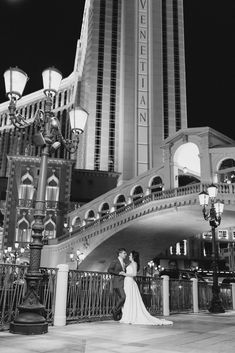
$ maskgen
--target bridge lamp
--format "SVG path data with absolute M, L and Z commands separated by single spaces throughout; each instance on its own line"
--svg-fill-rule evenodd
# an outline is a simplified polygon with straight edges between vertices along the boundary
M 68 152 L 73 153 L 77 152 L 79 141 L 79 135 L 83 134 L 88 114 L 84 109 L 78 107 L 70 111 L 70 120 L 71 124 L 70 129 L 70 138 L 66 139 L 62 134 L 59 121 L 52 110 L 53 98 L 58 92 L 62 78 L 60 71 L 53 67 L 48 68 L 42 72 L 43 88 L 45 99 L 44 110 L 39 109 L 36 113 L 32 120 L 17 113 L 16 104 L 21 97 L 29 76 L 17 67 L 11 68 L 4 73 L 6 94 L 10 101 L 8 109 L 11 122 L 16 129 L 24 129 L 32 125 L 35 132 L 32 142 L 41 148 L 40 172 L 34 212 L 34 217 L 35 221 L 32 228 L 33 232 L 32 236 L 33 241 L 30 245 L 30 264 L 26 275 L 27 287 L 27 292 L 22 304 L 18 306 L 19 314 L 10 325 L 10 332 L 24 334 L 40 334 L 48 332 L 48 325 L 42 314 L 44 310 L 44 306 L 40 302 L 37 292 L 42 275 L 39 270 L 40 266 L 41 252 L 43 244 L 42 240 L 44 228 L 45 208 L 45 204 L 48 160 L 50 153 L 56 150 L 62 145 Z
M 216 200 L 218 189 L 213 183 L 207 188 L 207 192 L 203 191 L 199 194 L 199 202 L 202 207 L 202 211 L 204 219 L 208 221 L 211 227 L 212 239 L 212 257 L 213 279 L 212 294 L 212 298 L 209 309 L 210 313 L 223 313 L 224 309 L 221 302 L 220 295 L 220 289 L 218 283 L 218 250 L 216 242 L 215 232 L 215 228 L 216 228 L 220 225 L 221 221 L 222 214 L 224 209 L 224 204 L 221 200 Z M 206 207 L 209 205 L 210 201 L 210 209 L 207 211 Z

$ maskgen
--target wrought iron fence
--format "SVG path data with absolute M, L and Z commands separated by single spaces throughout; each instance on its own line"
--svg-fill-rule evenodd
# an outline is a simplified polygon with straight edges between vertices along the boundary
M 22 300 L 26 291 L 26 286 L 24 276 L 27 268 L 25 266 L 21 266 L 11 265 L 6 264 L 4 265 L 0 265 L 0 329 L 7 328 L 9 323 L 14 319 L 17 313 L 17 306 L 22 303 Z
M 111 309 L 114 305 L 114 297 L 112 294 L 112 286 L 111 275 L 106 273 L 94 272 L 82 272 L 74 270 L 70 270 L 68 277 L 67 308 L 66 317 L 68 322 L 71 321 L 85 321 L 91 318 L 95 319 L 96 318 L 106 318 L 111 317 L 110 312 Z
M 210 303 L 212 299 L 212 285 L 211 285 L 206 282 L 204 282 L 198 281 L 198 304 L 199 310 L 208 310 Z
M 151 314 L 152 315 L 162 315 L 163 313 L 163 296 L 162 285 L 163 281 L 161 278 L 157 278 L 138 276 L 136 279 L 142 298 L 145 305 L 147 309 Z
M 231 310 L 233 309 L 232 294 L 232 288 L 231 284 L 221 284 L 220 289 L 220 295 L 224 309 L 227 310 Z
M 182 312 L 189 311 L 193 311 L 193 307 L 192 288 L 192 281 L 188 280 L 182 280 L 170 279 L 169 284 L 169 293 L 170 297 L 169 299 L 170 313 Z
M 198 281 L 198 302 L 199 310 L 208 310 L 209 307 L 212 299 L 212 283 L 202 282 Z M 222 303 L 223 308 L 226 310 L 231 310 L 233 309 L 232 296 L 232 286 L 229 284 L 221 284 L 220 287 L 220 296 Z
M 18 313 L 17 307 L 22 303 L 27 288 L 26 287 L 25 275 L 27 271 L 27 266 L 23 266 L 8 264 L 0 264 L 0 331 L 8 328 L 10 322 L 15 318 Z M 41 268 L 40 271 L 42 274 L 42 279 L 39 286 L 39 291 L 40 301 L 44 304 L 45 308 L 44 314 L 48 322 L 51 323 L 53 322 L 54 310 L 54 305 L 56 285 L 56 269 Z
M 40 281 L 39 288 L 39 295 L 41 303 L 43 304 L 45 308 L 44 311 L 44 315 L 48 323 L 53 323 L 54 317 L 55 299 L 56 291 L 56 287 L 57 273 L 58 269 L 52 268 L 40 268 L 39 271 L 41 272 L 42 276 L 42 280 Z

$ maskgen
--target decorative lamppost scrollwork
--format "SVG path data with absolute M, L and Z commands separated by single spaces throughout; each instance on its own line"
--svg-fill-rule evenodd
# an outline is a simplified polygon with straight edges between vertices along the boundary
M 30 246 L 30 264 L 26 275 L 27 287 L 27 291 L 22 304 L 18 306 L 19 314 L 10 325 L 10 332 L 24 334 L 40 334 L 48 332 L 48 325 L 43 315 L 44 307 L 40 302 L 38 294 L 38 289 L 41 278 L 41 274 L 39 270 L 41 257 L 42 243 L 42 235 L 44 228 L 45 206 L 45 199 L 47 176 L 47 169 L 48 159 L 50 152 L 59 148 L 62 144 L 69 152 L 73 153 L 77 150 L 79 142 L 79 135 L 83 133 L 88 113 L 84 109 L 77 107 L 70 111 L 71 139 L 65 139 L 61 132 L 59 120 L 52 111 L 53 98 L 58 91 L 62 77 L 61 73 L 56 68 L 49 68 L 44 70 L 42 74 L 45 98 L 44 110 L 38 110 L 32 119 L 28 119 L 17 113 L 16 103 L 21 97 L 28 77 L 23 71 L 17 68 L 11 68 L 4 73 L 6 93 L 10 100 L 9 107 L 9 114 L 11 122 L 16 128 L 23 129 L 33 124 L 36 131 L 33 138 L 33 143 L 41 147 L 41 152 L 40 171 L 34 213 L 34 217 L 35 221 L 32 228 L 33 232 L 32 236 L 33 240 Z
M 69 254 L 71 262 L 77 261 L 76 262 L 76 270 L 80 269 L 79 268 L 79 266 L 84 259 L 85 257 L 83 253 L 78 249 L 76 252 L 76 254 L 75 254 L 72 252 Z
M 220 293 L 220 289 L 218 283 L 218 250 L 216 242 L 215 229 L 219 226 L 221 222 L 221 218 L 223 211 L 224 207 L 224 203 L 219 200 L 216 200 L 218 190 L 215 185 L 211 184 L 207 189 L 208 192 L 202 191 L 199 195 L 199 202 L 202 207 L 202 212 L 205 220 L 209 221 L 211 227 L 212 237 L 212 259 L 213 275 L 212 298 L 209 309 L 210 313 L 223 313 L 224 309 L 219 295 Z M 205 208 L 209 205 L 209 199 L 211 204 L 209 211 Z
M 20 244 L 17 242 L 15 242 L 13 247 L 8 247 L 4 250 L 3 259 L 4 263 L 8 263 L 17 264 L 17 260 L 19 260 L 23 255 L 24 254 L 27 247 L 20 247 Z

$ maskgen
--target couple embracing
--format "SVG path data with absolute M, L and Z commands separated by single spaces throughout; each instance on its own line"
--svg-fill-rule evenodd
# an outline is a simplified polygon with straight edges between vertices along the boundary
M 127 267 L 125 261 L 127 255 L 127 251 L 123 248 L 118 249 L 118 257 L 110 265 L 108 269 L 108 273 L 114 275 L 113 282 L 113 289 L 117 298 L 116 306 L 112 311 L 113 317 L 115 321 L 119 321 L 121 323 L 135 324 L 154 325 L 170 325 L 173 323 L 164 319 L 159 319 L 150 315 L 145 306 L 142 300 L 135 278 L 139 269 L 139 252 L 132 250 L 129 255 L 129 263 Z

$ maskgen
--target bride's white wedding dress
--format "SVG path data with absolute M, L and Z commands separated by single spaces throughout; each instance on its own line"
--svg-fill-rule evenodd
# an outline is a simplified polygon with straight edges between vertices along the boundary
M 159 319 L 150 315 L 145 306 L 142 300 L 137 283 L 134 279 L 134 276 L 136 276 L 137 268 L 136 263 L 132 263 L 127 266 L 126 270 L 126 274 L 131 276 L 126 276 L 124 280 L 124 290 L 126 295 L 126 299 L 124 305 L 122 309 L 122 317 L 120 323 L 136 324 L 151 325 L 170 325 L 174 323 L 172 321 L 168 321 L 164 319 Z

